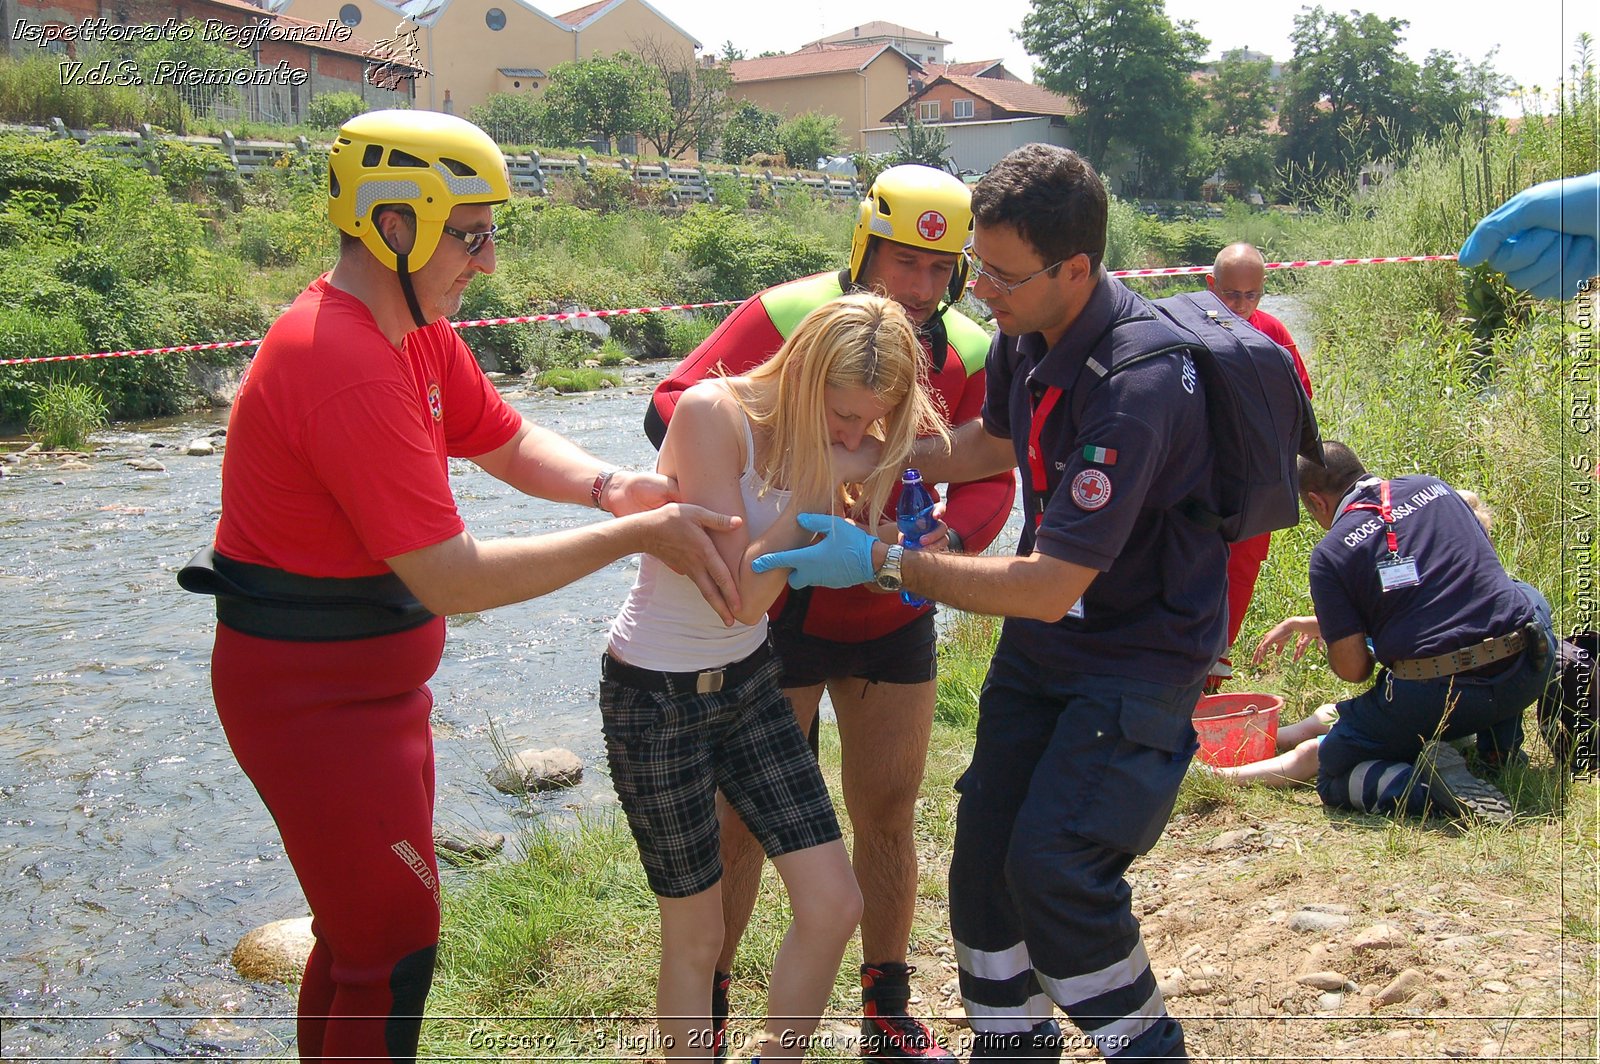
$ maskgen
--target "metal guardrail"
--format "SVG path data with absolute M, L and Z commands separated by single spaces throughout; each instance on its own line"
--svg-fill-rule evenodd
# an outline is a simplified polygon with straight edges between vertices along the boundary
M 858 201 L 865 192 L 856 180 L 812 172 L 747 171 L 737 167 L 709 171 L 704 165 L 636 162 L 626 157 L 547 157 L 534 153 L 506 155 L 512 188 L 533 195 L 548 195 L 553 179 L 587 174 L 594 166 L 622 170 L 637 184 L 667 184 L 667 197 L 671 203 L 715 203 L 713 176 L 720 173 L 746 184 L 756 193 L 764 186 L 774 192 L 801 190 L 830 200 Z M 77 141 L 159 174 L 159 160 L 155 146 L 164 139 L 217 149 L 237 173 L 247 176 L 276 165 L 282 156 L 327 151 L 324 145 L 314 145 L 302 136 L 291 142 L 240 140 L 225 130 L 220 137 L 183 136 L 155 133 L 147 124 L 134 131 L 96 131 L 71 129 L 54 117 L 47 127 L 0 126 L 2 130 Z

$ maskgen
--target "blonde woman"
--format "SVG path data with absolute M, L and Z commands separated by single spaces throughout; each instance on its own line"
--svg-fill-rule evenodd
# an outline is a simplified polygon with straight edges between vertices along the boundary
M 766 611 L 784 586 L 785 573 L 753 573 L 749 562 L 762 553 L 802 546 L 811 536 L 795 519 L 803 512 L 830 512 L 865 521 L 881 513 L 916 437 L 945 431 L 918 377 L 920 346 L 903 310 L 890 299 L 860 293 L 825 304 L 808 315 L 776 355 L 745 375 L 701 382 L 683 395 L 661 450 L 658 471 L 677 480 L 682 499 L 743 517 L 739 528 L 713 538 L 735 576 L 741 605 L 731 626 L 724 625 L 688 580 L 648 556 L 612 628 L 599 698 L 612 777 L 660 907 L 662 945 L 657 1003 L 664 1048 L 669 1059 L 712 1059 L 722 1051 L 709 1019 L 712 976 L 723 937 L 716 792 L 720 789 L 770 855 L 790 897 L 793 920 L 774 961 L 768 1004 L 766 1060 L 800 1059 L 828 998 L 845 947 L 860 917 L 861 901 L 826 786 L 780 688 L 781 667 L 768 645 Z M 881 457 L 863 483 L 844 485 L 835 467 L 838 448 L 854 453 L 869 435 L 881 442 Z

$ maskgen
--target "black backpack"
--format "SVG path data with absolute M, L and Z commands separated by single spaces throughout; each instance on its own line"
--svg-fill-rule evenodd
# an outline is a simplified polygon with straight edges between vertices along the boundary
M 1595 702 L 1600 692 L 1596 682 L 1596 661 L 1600 654 L 1600 638 L 1596 632 L 1584 630 L 1558 641 L 1553 679 L 1537 703 L 1537 717 L 1541 732 L 1557 764 L 1577 775 L 1593 774 L 1600 766 L 1600 709 Z
M 1181 507 L 1188 516 L 1218 531 L 1230 544 L 1298 523 L 1300 511 L 1296 454 L 1323 464 L 1322 446 L 1315 415 L 1287 350 L 1239 318 L 1210 291 L 1177 294 L 1149 303 L 1159 317 L 1125 319 L 1116 324 L 1109 368 L 1091 358 L 1086 368 L 1102 379 L 1126 366 L 1173 350 L 1170 329 L 1193 340 L 1186 345 L 1206 386 L 1207 408 L 1213 442 L 1217 511 L 1190 502 Z M 1076 389 L 1078 414 L 1087 389 Z

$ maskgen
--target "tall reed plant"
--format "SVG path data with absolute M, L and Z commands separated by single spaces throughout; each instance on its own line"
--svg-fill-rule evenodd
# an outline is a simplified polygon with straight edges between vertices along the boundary
M 107 407 L 99 392 L 88 384 L 70 381 L 57 381 L 46 385 L 34 402 L 28 423 L 29 432 L 36 437 L 46 450 L 56 451 L 65 450 L 79 451 L 85 449 L 92 433 L 107 426 Z

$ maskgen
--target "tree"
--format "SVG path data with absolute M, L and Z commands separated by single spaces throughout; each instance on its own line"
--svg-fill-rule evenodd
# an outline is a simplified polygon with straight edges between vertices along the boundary
M 734 61 L 744 60 L 746 56 L 745 52 L 741 49 L 735 46 L 731 40 L 727 40 L 723 44 L 719 53 L 720 60 L 725 63 L 730 63 Z
M 1365 161 L 1389 155 L 1410 142 L 1418 125 L 1414 111 L 1419 69 L 1400 49 L 1407 21 L 1352 11 L 1349 16 L 1327 12 L 1318 5 L 1295 16 L 1291 39 L 1296 49 L 1287 72 L 1286 103 L 1280 119 L 1285 134 L 1284 149 L 1287 162 L 1311 177 L 1325 170 L 1345 174 Z
M 779 151 L 778 132 L 783 117 L 776 112 L 767 110 L 748 100 L 737 102 L 722 129 L 718 154 L 722 162 L 732 164 L 743 163 L 755 154 L 775 154 Z
M 367 105 L 359 94 L 351 92 L 324 92 L 312 97 L 307 109 L 307 122 L 320 129 L 337 130 L 353 117 L 365 113 Z
M 1164 0 L 1033 0 L 1033 11 L 1024 17 L 1020 38 L 1030 54 L 1043 59 L 1036 69 L 1042 86 L 1074 99 L 1081 110 L 1067 119 L 1079 150 L 1096 169 L 1103 169 L 1114 143 L 1158 169 L 1173 167 L 1173 151 L 1187 145 L 1201 101 L 1189 78 L 1209 42 L 1185 22 L 1174 25 L 1165 14 Z M 1139 182 L 1144 183 L 1160 178 L 1141 161 Z
M 1492 66 L 1497 49 L 1491 50 L 1482 63 L 1473 63 L 1448 52 L 1436 49 L 1429 52 L 1420 72 L 1416 105 L 1420 132 L 1426 134 L 1457 127 L 1465 123 L 1485 124 L 1499 99 L 1515 87 L 1511 79 L 1496 72 Z
M 666 94 L 641 59 L 625 51 L 609 57 L 597 57 L 560 64 L 553 68 L 542 101 L 541 132 L 549 143 L 572 144 L 592 137 L 604 141 L 608 150 L 614 137 L 637 133 L 657 124 L 666 105 Z
M 1275 145 L 1272 138 L 1260 131 L 1219 136 L 1213 139 L 1213 164 L 1216 171 L 1221 173 L 1227 182 L 1238 185 L 1242 192 L 1272 184 L 1275 173 Z
M 1238 50 L 1226 53 L 1214 67 L 1204 89 L 1206 103 L 1201 116 L 1206 148 L 1197 154 L 1205 157 L 1205 170 L 1222 175 L 1223 179 L 1243 192 L 1269 183 L 1274 174 L 1275 138 L 1265 132 L 1266 123 L 1275 113 L 1277 92 L 1270 79 L 1272 59 L 1251 60 Z
M 640 61 L 651 72 L 660 95 L 652 120 L 638 129 L 652 144 L 663 159 L 674 158 L 688 148 L 708 146 L 716 140 L 733 104 L 729 94 L 733 78 L 726 62 L 705 66 L 697 61 L 692 51 L 685 47 L 674 48 L 653 38 L 631 42 Z
M 470 109 L 468 118 L 501 144 L 530 144 L 541 141 L 543 106 L 534 98 L 518 93 L 493 93 L 488 96 L 484 103 Z
M 789 166 L 808 169 L 815 169 L 820 158 L 834 154 L 843 142 L 838 116 L 816 112 L 806 112 L 782 124 L 777 131 L 778 142 Z
M 895 148 L 892 154 L 893 164 L 917 163 L 947 171 L 951 169 L 949 158 L 950 146 L 945 132 L 937 127 L 929 127 L 908 109 L 904 126 L 896 125 L 894 129 Z
M 1303 180 L 1350 173 L 1364 163 L 1405 150 L 1418 138 L 1460 128 L 1467 121 L 1485 121 L 1496 100 L 1507 91 L 1508 81 L 1493 69 L 1493 51 L 1478 65 L 1435 49 L 1421 68 L 1399 50 L 1407 21 L 1353 11 L 1348 15 L 1330 13 L 1318 6 L 1297 14 L 1291 39 L 1296 49 L 1288 70 L 1286 104 L 1279 118 L 1285 133 L 1284 158 Z
M 1205 131 L 1214 136 L 1223 137 L 1260 132 L 1276 109 L 1276 92 L 1270 81 L 1272 59 L 1250 60 L 1237 50 L 1224 55 L 1216 65 L 1205 87 L 1206 106 L 1204 114 Z

